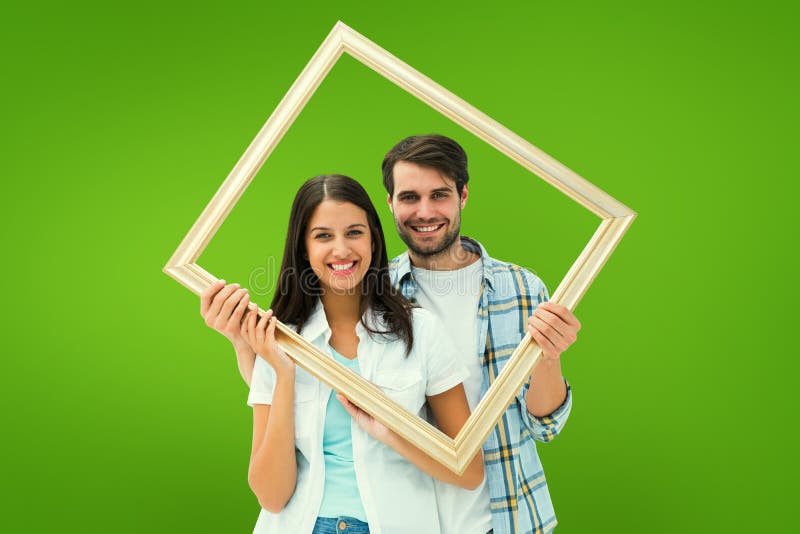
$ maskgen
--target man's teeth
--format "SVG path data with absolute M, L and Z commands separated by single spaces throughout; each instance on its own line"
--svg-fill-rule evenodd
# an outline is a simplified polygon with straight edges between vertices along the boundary
M 341 271 L 349 269 L 353 267 L 354 263 L 355 262 L 351 262 L 347 264 L 331 264 L 333 270 L 337 271 Z
M 439 225 L 435 225 L 433 226 L 426 226 L 422 227 L 420 226 L 414 227 L 416 231 L 423 232 L 429 232 L 434 230 L 438 228 Z

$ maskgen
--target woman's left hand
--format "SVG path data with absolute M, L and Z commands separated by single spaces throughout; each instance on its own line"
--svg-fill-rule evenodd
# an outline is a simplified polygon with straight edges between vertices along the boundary
M 294 376 L 295 368 L 295 362 L 280 348 L 275 339 L 275 332 L 277 321 L 273 314 L 272 310 L 268 310 L 263 317 L 258 317 L 257 310 L 249 310 L 241 326 L 241 335 L 255 353 L 264 359 L 275 371 L 278 376 L 283 375 Z
M 382 443 L 387 444 L 395 434 L 391 430 L 369 414 L 351 402 L 341 394 L 337 393 L 336 397 L 345 409 L 356 422 L 358 426 L 372 437 Z

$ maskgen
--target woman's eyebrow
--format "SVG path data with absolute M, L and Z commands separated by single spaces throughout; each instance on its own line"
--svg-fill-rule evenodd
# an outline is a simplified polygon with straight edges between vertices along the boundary
M 361 223 L 356 223 L 348 226 L 348 228 L 358 227 L 362 227 L 364 228 L 368 227 L 365 224 Z M 322 230 L 329 231 L 332 229 L 328 227 L 315 227 L 310 230 L 312 232 L 318 230 Z

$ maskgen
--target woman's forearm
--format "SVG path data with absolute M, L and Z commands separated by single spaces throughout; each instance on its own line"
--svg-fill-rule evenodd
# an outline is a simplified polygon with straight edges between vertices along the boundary
M 262 507 L 276 514 L 285 507 L 294 492 L 297 474 L 294 434 L 294 376 L 288 377 L 278 375 L 273 396 L 273 404 L 265 410 L 261 411 L 261 416 L 255 414 L 254 433 L 260 430 L 264 433 L 260 436 L 254 436 L 254 446 L 248 474 L 248 482 Z
M 484 475 L 482 451 L 479 450 L 462 475 L 458 475 L 438 462 L 394 432 L 390 432 L 390 436 L 386 439 L 385 443 L 418 468 L 433 478 L 443 482 L 459 486 L 468 489 L 476 489 L 482 481 Z

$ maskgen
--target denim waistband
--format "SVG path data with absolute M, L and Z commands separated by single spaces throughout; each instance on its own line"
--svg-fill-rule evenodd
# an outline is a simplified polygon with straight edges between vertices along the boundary
M 327 517 L 318 517 L 314 526 L 312 534 L 369 534 L 369 529 L 368 524 L 355 518 L 347 516 L 340 516 L 335 518 Z

